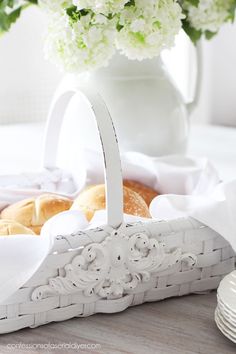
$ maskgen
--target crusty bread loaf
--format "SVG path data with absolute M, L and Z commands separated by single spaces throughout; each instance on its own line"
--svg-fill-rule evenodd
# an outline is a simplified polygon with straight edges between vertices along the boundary
M 71 208 L 73 210 L 80 210 L 84 212 L 89 222 L 97 210 L 101 210 L 106 208 L 105 191 L 105 186 L 103 183 L 102 185 L 98 185 L 88 188 L 81 193 L 74 202 Z M 137 216 L 143 217 L 150 218 L 149 210 L 145 202 L 142 197 L 135 192 L 128 188 L 124 187 L 123 191 L 124 193 L 124 213 Z
M 32 230 L 13 220 L 3 219 L 1 219 L 0 222 L 0 236 L 4 236 L 21 234 L 26 235 L 24 234 L 35 235 L 35 234 Z
M 149 206 L 152 200 L 158 195 L 157 191 L 150 187 L 137 181 L 131 180 L 124 180 L 123 182 L 124 186 L 131 189 L 140 195 L 145 201 L 148 206 Z
M 43 195 L 33 198 L 26 199 L 13 204 L 4 209 L 1 214 L 1 218 L 6 219 L 14 220 L 27 227 L 34 231 L 38 235 L 40 232 L 42 227 L 47 220 L 53 216 L 63 211 L 70 209 L 72 202 L 70 199 L 56 195 L 50 194 L 43 194 Z

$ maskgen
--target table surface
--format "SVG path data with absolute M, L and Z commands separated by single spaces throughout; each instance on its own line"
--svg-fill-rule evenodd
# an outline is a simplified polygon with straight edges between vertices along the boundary
M 26 329 L 10 334 L 0 336 L 0 353 L 8 353 L 14 351 L 9 348 L 9 344 L 34 344 L 34 348 L 28 350 L 17 348 L 16 353 L 68 353 L 72 352 L 87 353 L 123 353 L 142 354 L 146 353 L 169 354 L 188 354 L 192 353 L 213 354 L 225 354 L 236 353 L 236 346 L 223 336 L 216 327 L 214 320 L 214 312 L 216 305 L 216 294 L 215 292 L 205 295 L 193 295 L 165 300 L 157 303 L 149 303 L 129 309 L 122 313 L 111 315 L 99 314 L 86 318 L 74 319 L 59 323 L 55 323 L 34 329 Z M 43 124 L 29 124 L 28 125 L 0 126 L 0 173 L 6 173 L 24 170 L 38 169 L 43 138 Z M 236 177 L 236 129 L 201 126 L 192 126 L 189 145 L 189 154 L 196 156 L 206 156 L 215 164 L 224 180 L 229 180 Z M 56 344 L 63 343 L 67 345 L 71 343 L 84 344 L 84 349 L 77 350 L 71 349 L 53 349 L 49 350 L 37 348 L 37 344 L 44 344 L 48 343 Z M 91 344 L 96 344 L 96 349 L 91 349 Z

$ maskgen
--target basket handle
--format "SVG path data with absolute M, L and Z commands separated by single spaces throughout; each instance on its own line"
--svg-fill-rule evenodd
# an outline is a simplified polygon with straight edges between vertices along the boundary
M 67 89 L 58 91 L 53 100 L 50 109 L 47 121 L 43 154 L 43 167 L 49 169 L 56 168 L 56 163 L 57 155 L 60 131 L 66 109 L 70 101 L 75 94 L 80 96 L 91 108 L 97 127 L 100 137 L 100 141 L 102 146 L 104 167 L 107 213 L 107 224 L 113 228 L 117 229 L 123 222 L 123 185 L 121 165 L 120 156 L 117 138 L 114 126 L 109 112 L 102 98 L 96 93 L 85 87 L 80 87 L 75 89 Z

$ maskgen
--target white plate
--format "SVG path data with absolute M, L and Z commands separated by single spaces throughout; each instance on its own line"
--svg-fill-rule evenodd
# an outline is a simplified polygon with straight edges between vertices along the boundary
M 218 302 L 218 309 L 220 312 L 222 316 L 224 316 L 225 319 L 228 319 L 226 320 L 232 324 L 232 327 L 233 325 L 236 329 L 236 319 L 232 317 L 230 313 L 225 311 L 219 304 Z
M 218 328 L 225 337 L 226 337 L 233 342 L 236 343 L 236 338 L 232 337 L 229 333 L 224 330 L 224 328 L 222 328 L 220 323 L 219 323 L 217 318 L 215 318 L 215 321 Z
M 228 318 L 229 318 L 232 323 L 236 326 L 236 315 L 226 306 L 224 304 L 218 296 L 218 308 L 223 315 Z
M 223 305 L 221 306 L 225 308 L 224 309 L 230 313 L 231 313 L 232 317 L 234 317 L 236 320 L 236 312 L 231 309 L 228 304 L 224 302 L 224 301 L 219 295 L 218 293 L 217 296 L 217 300 L 218 304 Z
M 219 319 L 220 318 L 222 324 L 226 327 L 229 332 L 230 330 L 231 335 L 236 337 L 236 327 L 229 321 L 225 317 L 220 311 L 218 307 L 217 310 L 217 314 Z
M 218 307 L 215 312 L 215 320 L 216 320 L 218 327 L 219 325 L 222 331 L 223 329 L 224 333 L 227 333 L 235 342 L 236 340 L 236 332 L 229 327 L 231 326 L 228 326 L 227 322 L 220 313 L 218 309 Z
M 223 322 L 219 314 L 218 307 L 215 312 L 215 321 L 217 326 L 222 333 L 229 339 L 233 342 L 236 343 L 236 333 L 232 332 Z
M 222 280 L 217 291 L 220 298 L 223 304 L 228 308 L 230 312 L 234 312 L 236 316 L 236 271 L 233 271 Z

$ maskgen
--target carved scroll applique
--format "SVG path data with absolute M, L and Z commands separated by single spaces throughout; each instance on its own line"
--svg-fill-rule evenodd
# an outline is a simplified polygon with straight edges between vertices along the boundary
M 117 232 L 113 232 L 112 236 L 108 236 L 102 243 L 94 243 L 86 246 L 80 254 L 74 257 L 71 263 L 65 266 L 65 276 L 58 276 L 54 278 L 50 278 L 48 285 L 41 286 L 35 289 L 32 294 L 32 300 L 38 300 L 59 294 L 69 294 L 77 292 L 82 292 L 84 296 L 91 296 L 94 294 L 102 298 L 106 298 L 110 296 L 116 297 L 120 297 L 136 288 L 140 283 L 149 281 L 153 273 L 157 273 L 163 271 L 177 263 L 182 261 L 187 263 L 189 267 L 193 267 L 196 262 L 196 258 L 193 254 L 183 253 L 180 247 L 169 253 L 165 253 L 165 245 L 161 242 L 153 238 L 149 238 L 145 233 L 137 233 L 131 236 L 127 236 Z

